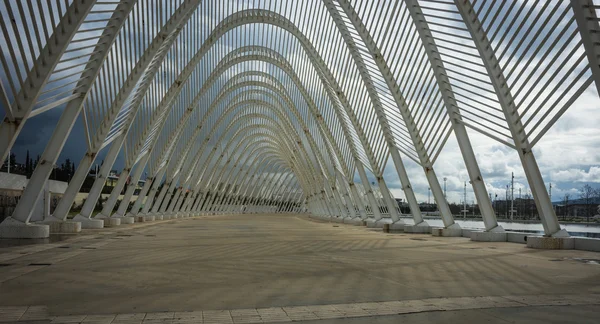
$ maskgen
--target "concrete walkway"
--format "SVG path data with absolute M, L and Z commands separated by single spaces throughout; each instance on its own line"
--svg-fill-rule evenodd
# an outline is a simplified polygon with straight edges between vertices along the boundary
M 122 323 L 252 323 L 298 321 L 321 323 L 342 323 L 453 322 L 458 320 L 472 322 L 554 322 L 596 323 L 600 305 L 600 253 L 580 251 L 546 251 L 529 249 L 520 244 L 472 242 L 465 238 L 444 238 L 427 235 L 387 234 L 367 228 L 313 221 L 304 216 L 284 215 L 240 215 L 202 217 L 133 225 L 93 231 L 56 243 L 0 248 L 0 321 L 14 321 Z

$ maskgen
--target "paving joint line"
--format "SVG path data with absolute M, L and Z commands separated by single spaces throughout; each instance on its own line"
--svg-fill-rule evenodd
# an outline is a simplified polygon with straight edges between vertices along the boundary
M 185 311 L 181 312 L 162 312 L 119 314 L 67 315 L 53 316 L 49 315 L 47 306 L 0 306 L 0 323 L 23 323 L 27 321 L 46 321 L 54 324 L 79 323 L 113 324 L 128 323 L 149 324 L 153 323 L 174 324 L 203 323 L 264 323 L 368 317 L 402 315 L 433 312 L 471 310 L 476 309 L 513 308 L 555 306 L 600 305 L 600 294 L 596 293 L 589 294 L 541 295 L 491 296 L 437 298 L 339 304 L 313 305 L 223 310 Z

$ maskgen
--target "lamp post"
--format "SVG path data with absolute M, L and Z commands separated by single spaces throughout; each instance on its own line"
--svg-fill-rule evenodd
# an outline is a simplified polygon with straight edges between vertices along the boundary
M 466 184 L 466 180 L 464 183 L 464 190 L 463 207 L 463 218 L 466 219 L 467 211 L 467 201 Z
M 428 188 L 428 206 L 430 204 L 430 200 L 431 188 Z

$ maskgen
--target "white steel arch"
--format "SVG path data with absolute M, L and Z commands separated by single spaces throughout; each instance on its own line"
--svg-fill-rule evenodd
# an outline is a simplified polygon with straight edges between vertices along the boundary
M 506 1 L 504 9 L 496 2 L 464 0 L 395 0 L 383 2 L 356 0 L 310 0 L 290 2 L 259 0 L 225 2 L 220 0 L 126 0 L 120 1 L 54 0 L 26 3 L 4 0 L 0 12 L 11 19 L 0 22 L 0 103 L 5 114 L 0 129 L 0 155 L 4 160 L 30 118 L 52 112 L 61 115 L 13 215 L 0 224 L 0 237 L 47 237 L 49 226 L 30 223 L 33 210 L 53 169 L 74 129 L 84 129 L 87 147 L 66 192 L 53 214 L 43 222 L 63 231 L 74 200 L 98 155 L 104 155 L 104 163 L 76 220 L 85 228 L 99 228 L 139 220 L 230 212 L 304 211 L 333 220 L 427 232 L 404 160 L 409 159 L 421 166 L 444 222 L 443 235 L 456 235 L 462 230 L 454 221 L 433 166 L 450 135 L 454 133 L 483 217 L 485 231 L 501 233 L 467 130 L 471 129 L 518 151 L 547 236 L 566 236 L 555 215 L 532 150 L 548 130 L 594 81 L 600 90 L 597 7 L 592 0 L 545 2 L 540 10 L 516 0 Z M 383 175 L 390 156 L 416 226 L 406 227 Z M 100 213 L 93 213 L 108 176 L 120 155 L 126 158 L 119 179 Z M 129 177 L 136 184 L 145 172 L 147 179 L 133 204 L 135 186 L 129 186 L 117 207 L 118 199 Z M 373 175 L 377 188 L 372 188 L 367 170 Z M 33 28 L 18 32 L 29 21 Z M 357 190 L 356 177 L 364 191 Z

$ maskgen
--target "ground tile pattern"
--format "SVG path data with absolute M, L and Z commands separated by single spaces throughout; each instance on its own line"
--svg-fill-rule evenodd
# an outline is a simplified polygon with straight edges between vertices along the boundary
M 87 231 L 80 235 L 48 244 L 0 247 L 0 257 L 7 265 L 0 267 L 0 322 L 70 323 L 274 323 L 296 321 L 336 322 L 341 319 L 366 322 L 420 313 L 459 312 L 466 314 L 481 314 L 482 310 L 502 309 L 520 313 L 537 309 L 558 316 L 576 308 L 582 316 L 598 307 L 600 292 L 600 266 L 577 260 L 600 259 L 599 253 L 580 251 L 549 251 L 529 249 L 520 244 L 472 242 L 465 238 L 448 238 L 398 233 L 390 234 L 362 227 L 313 221 L 302 215 L 220 215 L 146 223 L 141 226 L 126 226 L 98 231 Z

